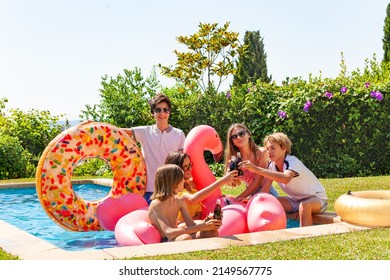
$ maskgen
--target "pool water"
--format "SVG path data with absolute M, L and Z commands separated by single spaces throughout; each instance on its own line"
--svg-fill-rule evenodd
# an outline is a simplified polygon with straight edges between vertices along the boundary
M 116 243 L 114 232 L 110 231 L 104 231 L 74 232 L 66 230 L 50 219 L 43 209 L 37 196 L 35 187 L 27 188 L 5 189 L 0 189 L 0 219 L 14 226 L 65 250 L 71 251 L 88 250 L 92 250 L 116 247 L 120 246 Z M 84 199 L 89 200 L 99 199 L 105 196 L 109 191 L 109 187 L 93 184 L 82 184 L 80 185 L 73 185 L 73 188 L 78 195 Z M 288 220 L 287 228 L 299 227 L 299 221 Z
M 0 189 L 0 219 L 14 226 L 65 250 L 74 251 L 78 250 L 101 249 L 114 247 L 118 247 L 113 231 L 101 231 L 77 232 L 69 231 L 63 228 L 50 219 L 42 207 L 37 196 L 35 187 L 30 188 L 4 189 Z M 87 200 L 95 200 L 103 197 L 109 192 L 109 187 L 92 184 L 84 184 L 80 185 L 73 185 L 73 188 L 79 196 Z

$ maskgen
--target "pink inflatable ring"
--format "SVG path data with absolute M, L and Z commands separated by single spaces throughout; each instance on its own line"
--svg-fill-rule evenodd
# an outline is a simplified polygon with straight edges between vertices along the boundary
M 55 222 L 64 228 L 73 231 L 97 231 L 102 230 L 96 215 L 97 206 L 108 197 L 116 198 L 128 193 L 136 193 L 143 195 L 145 191 L 146 171 L 144 160 L 138 147 L 134 140 L 119 128 L 105 123 L 90 123 L 83 125 L 75 126 L 64 131 L 51 141 L 44 151 L 39 161 L 36 173 L 36 186 L 38 198 L 48 216 Z M 79 163 L 88 158 L 99 158 L 105 160 L 113 171 L 113 185 L 106 197 L 93 201 L 87 201 L 77 195 L 72 188 L 71 178 L 73 170 Z

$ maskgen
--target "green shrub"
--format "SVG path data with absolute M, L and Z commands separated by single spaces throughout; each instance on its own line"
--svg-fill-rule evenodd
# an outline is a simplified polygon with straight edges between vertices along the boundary
M 112 177 L 113 173 L 109 165 L 103 159 L 97 158 L 90 158 L 81 162 L 77 165 L 73 171 L 73 175 L 76 176 L 93 176 Z
M 11 179 L 33 177 L 34 171 L 34 166 L 28 162 L 31 158 L 31 154 L 23 148 L 18 138 L 10 136 L 5 134 L 0 134 L 0 179 Z
M 214 176 L 218 177 L 222 177 L 224 174 L 225 173 L 224 168 L 224 164 L 222 163 L 211 163 L 213 164 L 209 164 L 209 167 L 212 172 L 214 175 Z

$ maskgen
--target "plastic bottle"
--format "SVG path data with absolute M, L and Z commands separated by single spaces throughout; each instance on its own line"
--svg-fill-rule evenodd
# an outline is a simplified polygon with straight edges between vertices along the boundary
M 222 219 L 221 214 L 222 210 L 221 209 L 221 203 L 219 198 L 218 200 L 217 198 L 216 203 L 214 210 L 214 219 L 220 220 Z

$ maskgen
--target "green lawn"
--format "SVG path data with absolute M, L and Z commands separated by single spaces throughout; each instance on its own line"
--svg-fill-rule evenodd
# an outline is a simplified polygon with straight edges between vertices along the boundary
M 133 259 L 176 260 L 255 260 L 261 259 L 268 260 L 390 260 L 390 228 L 388 227 L 336 235 L 329 235 L 317 237 L 269 243 L 242 247 L 232 246 L 224 249 L 205 251 L 200 251 L 182 254 L 166 255 L 149 257 L 135 258 Z M 328 211 L 334 211 L 334 202 L 341 195 L 349 191 L 374 190 L 390 190 L 390 176 L 380 176 L 376 177 L 370 177 L 335 179 L 320 179 L 325 187 L 329 198 L 329 206 Z M 17 257 L 0 250 L 0 260 L 4 260 L 17 259 Z M 224 188 L 223 193 L 237 194 L 241 189 Z M 277 187 L 280 194 L 283 192 Z M 15 180 L 24 182 L 27 180 Z M 1 184 L 7 181 L 0 181 Z

